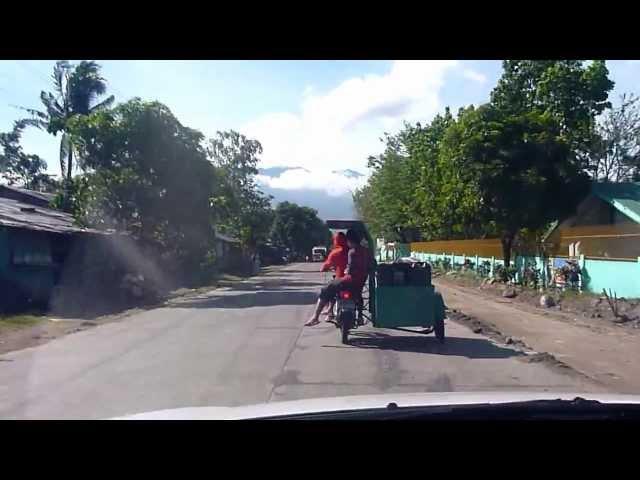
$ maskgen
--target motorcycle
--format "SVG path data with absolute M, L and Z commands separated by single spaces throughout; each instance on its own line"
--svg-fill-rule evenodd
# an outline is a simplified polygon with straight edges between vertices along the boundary
M 335 305 L 336 313 L 336 319 L 335 323 L 337 328 L 341 329 L 341 339 L 343 344 L 348 344 L 348 338 L 349 330 L 355 327 L 357 322 L 357 309 L 356 302 L 351 291 L 349 290 L 341 290 L 338 294 Z

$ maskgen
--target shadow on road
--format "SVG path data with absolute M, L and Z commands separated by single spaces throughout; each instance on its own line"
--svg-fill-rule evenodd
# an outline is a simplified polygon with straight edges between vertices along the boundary
M 492 359 L 507 358 L 524 355 L 522 353 L 511 349 L 498 346 L 486 339 L 457 337 L 447 337 L 445 344 L 439 344 L 433 336 L 397 336 L 374 332 L 356 332 L 350 334 L 350 345 L 358 348 L 386 350 L 391 350 L 399 352 L 407 352 L 444 355 L 461 356 L 473 359 Z
M 320 273 L 319 271 L 321 263 L 317 263 L 318 267 L 317 269 L 304 270 L 296 269 L 284 269 L 277 271 L 277 273 L 282 274 L 295 273 L 316 274 Z M 275 270 L 274 273 L 276 273 Z
M 275 278 L 268 281 L 264 281 L 241 283 L 230 282 L 226 283 L 220 282 L 220 286 L 233 291 L 253 291 L 269 289 L 273 289 L 275 290 L 279 288 L 286 289 L 292 289 L 296 288 L 303 289 L 312 288 L 319 291 L 321 285 L 317 282 L 305 282 L 288 280 L 288 279 Z
M 223 295 L 206 298 L 195 298 L 177 302 L 171 305 L 172 307 L 185 308 L 211 308 L 228 309 L 258 307 L 278 306 L 289 305 L 310 305 L 316 302 L 318 297 L 317 292 L 295 290 L 291 291 L 274 290 L 272 291 L 261 291 L 251 292 L 229 295 Z

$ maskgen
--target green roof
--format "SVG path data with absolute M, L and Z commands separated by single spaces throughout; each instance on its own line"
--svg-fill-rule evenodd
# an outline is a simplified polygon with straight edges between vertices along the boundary
M 640 224 L 640 183 L 628 182 L 623 183 L 593 183 L 592 192 L 597 196 L 611 205 L 619 211 L 636 222 Z

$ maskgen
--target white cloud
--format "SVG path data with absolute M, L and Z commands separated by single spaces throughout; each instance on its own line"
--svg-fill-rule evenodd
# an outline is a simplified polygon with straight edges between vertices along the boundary
M 329 195 L 338 196 L 348 193 L 363 185 L 366 181 L 365 177 L 355 178 L 348 178 L 342 175 L 322 170 L 309 171 L 302 168 L 294 168 L 284 172 L 279 176 L 275 177 L 271 177 L 263 175 L 258 175 L 256 179 L 258 183 L 272 188 L 292 190 L 310 189 L 315 190 L 325 190 Z
M 461 72 L 464 77 L 476 82 L 483 84 L 487 82 L 487 78 L 484 74 L 480 73 L 468 68 L 466 68 Z
M 299 166 L 308 169 L 311 173 L 293 169 L 277 179 L 272 178 L 264 181 L 278 182 L 279 188 L 323 188 L 329 192 L 344 191 L 345 187 L 340 176 L 333 175 L 330 171 L 348 168 L 365 173 L 367 156 L 380 152 L 382 145 L 379 140 L 385 130 L 392 133 L 401 127 L 403 121 L 412 122 L 430 120 L 442 107 L 439 95 L 446 73 L 461 65 L 456 61 L 395 61 L 385 75 L 365 75 L 348 79 L 327 92 L 321 93 L 311 86 L 305 88 L 299 113 L 271 113 L 260 117 L 243 126 L 240 130 L 249 137 L 258 139 L 263 145 L 262 167 L 279 166 Z M 460 73 L 473 81 L 481 81 L 482 75 L 466 68 Z

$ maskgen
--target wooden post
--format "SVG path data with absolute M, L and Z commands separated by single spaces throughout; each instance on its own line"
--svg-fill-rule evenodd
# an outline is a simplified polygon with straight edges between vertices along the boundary
M 491 259 L 491 263 L 490 276 L 492 277 L 494 276 L 495 266 L 495 257 L 492 256 Z

